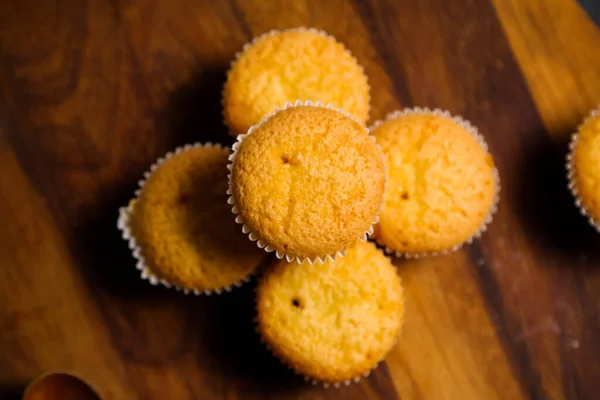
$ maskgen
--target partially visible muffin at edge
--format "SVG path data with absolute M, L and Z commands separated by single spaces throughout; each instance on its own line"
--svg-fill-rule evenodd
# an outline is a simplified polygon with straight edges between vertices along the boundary
M 581 210 L 590 218 L 593 226 L 600 231 L 600 185 L 597 184 L 600 182 L 600 108 L 593 111 L 584 121 L 579 127 L 574 136 L 569 157 L 568 169 L 571 189 Z
M 364 127 L 343 113 L 323 107 L 300 105 L 280 111 L 258 127 L 240 142 L 233 161 L 230 189 L 235 206 L 247 229 L 254 234 L 270 248 L 284 254 L 297 257 L 299 261 L 335 256 L 353 244 L 371 230 L 382 204 L 385 187 L 385 169 L 380 151 Z
M 223 92 L 223 103 L 225 121 L 233 135 L 244 133 L 252 126 L 258 123 L 264 115 L 273 112 L 275 107 L 281 107 L 287 102 L 298 100 L 320 101 L 345 110 L 364 124 L 368 119 L 370 104 L 370 87 L 362 68 L 346 48 L 333 38 L 313 29 L 296 28 L 267 34 L 256 38 L 239 56 L 230 69 Z
M 423 255 L 451 250 L 469 240 L 481 230 L 489 220 L 494 209 L 498 187 L 497 174 L 492 157 L 477 138 L 463 126 L 448 116 L 431 113 L 410 113 L 385 121 L 376 127 L 372 133 L 381 147 L 388 170 L 389 182 L 385 203 L 374 235 L 379 243 L 400 254 L 407 255 Z
M 150 175 L 133 205 L 130 226 L 133 235 L 150 272 L 159 278 L 185 289 L 204 290 L 217 290 L 238 284 L 249 276 L 265 258 L 265 253 L 240 232 L 233 219 L 230 208 L 227 204 L 227 166 L 230 150 L 216 147 L 196 147 L 173 156 L 165 161 Z
M 378 365 L 386 356 L 397 341 L 404 319 L 404 300 L 400 279 L 389 259 L 370 242 L 358 242 L 345 257 L 319 265 L 302 265 L 280 261 L 266 269 L 259 282 L 257 290 L 257 327 L 264 341 L 277 357 L 298 373 L 317 381 L 325 383 L 337 383 L 360 378 Z

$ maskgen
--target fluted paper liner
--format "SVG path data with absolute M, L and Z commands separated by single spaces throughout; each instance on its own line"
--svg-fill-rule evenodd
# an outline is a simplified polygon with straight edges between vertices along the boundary
M 265 341 L 258 324 L 258 311 L 256 297 L 256 292 L 257 288 L 255 288 L 255 317 L 254 319 L 255 331 L 259 336 L 261 342 L 274 357 L 278 359 L 281 365 L 292 371 L 295 375 L 302 376 L 304 380 L 316 386 L 320 385 L 326 389 L 330 387 L 338 388 L 342 386 L 348 386 L 353 383 L 358 383 L 363 377 L 367 377 L 382 364 L 397 344 L 402 334 L 404 326 L 404 320 L 406 312 L 406 298 L 404 295 L 404 289 L 402 285 L 402 281 L 399 276 L 404 304 L 403 319 L 400 328 L 393 344 L 388 351 L 388 353 L 371 369 L 361 375 L 343 381 L 335 382 L 329 382 L 318 380 L 312 377 L 305 375 L 297 370 L 291 365 L 285 362 L 269 344 Z M 391 259 L 388 259 L 392 264 Z
M 229 158 L 230 162 L 228 165 L 230 172 L 228 176 L 229 182 L 229 187 L 227 193 L 229 195 L 228 204 L 232 205 L 232 213 L 234 214 L 236 223 L 241 224 L 243 233 L 248 234 L 250 240 L 256 242 L 257 246 L 267 252 L 275 252 L 277 258 L 281 259 L 285 258 L 289 263 L 295 261 L 299 263 L 307 262 L 311 264 L 316 262 L 323 263 L 329 260 L 334 260 L 339 256 L 343 257 L 346 253 L 346 249 L 341 250 L 333 254 L 320 257 L 310 258 L 300 255 L 286 253 L 275 249 L 270 245 L 255 232 L 252 232 L 239 213 L 239 210 L 236 204 L 231 187 L 232 181 L 232 171 L 238 149 L 240 145 L 246 137 L 280 111 L 301 106 L 308 106 L 319 107 L 333 110 L 341 113 L 354 120 L 362 126 L 365 126 L 350 114 L 339 108 L 319 102 L 305 101 L 297 100 L 293 103 L 286 103 L 283 108 L 276 107 L 273 113 L 267 115 L 257 124 L 251 127 L 246 134 L 238 135 L 236 141 L 232 146 L 232 153 Z M 381 213 L 385 199 L 385 194 L 387 190 L 387 168 L 385 174 L 384 198 L 375 218 L 368 230 L 358 239 L 365 242 L 373 234 L 374 226 L 379 220 L 379 214 Z M 375 143 L 375 137 L 371 135 L 368 128 L 364 127 L 365 131 Z M 379 145 L 377 146 L 383 160 L 383 154 Z
M 343 43 L 339 41 L 335 37 L 324 31 L 311 27 L 310 28 L 304 27 L 298 27 L 282 30 L 271 30 L 258 36 L 254 37 L 251 41 L 246 43 L 239 52 L 236 53 L 230 64 L 227 74 L 226 82 L 229 78 L 230 72 L 241 56 L 245 52 L 263 38 L 286 32 L 300 32 L 305 31 L 317 34 L 335 41 L 343 45 L 345 50 L 351 57 L 359 67 L 360 70 L 366 81 L 369 88 L 369 97 L 368 102 L 367 117 L 365 122 L 368 121 L 371 110 L 371 101 L 370 90 L 371 88 L 368 81 L 368 77 L 364 70 L 364 68 L 352 54 L 348 48 Z M 225 83 L 221 92 L 221 99 L 223 122 L 230 130 L 225 117 L 225 110 L 224 97 Z M 315 102 L 319 99 L 311 99 Z M 274 111 L 277 107 L 274 104 Z M 362 125 L 363 123 L 359 121 Z
M 183 288 L 167 281 L 154 274 L 148 266 L 142 253 L 141 247 L 138 246 L 136 239 L 131 230 L 130 221 L 133 210 L 136 200 L 145 184 L 154 171 L 163 163 L 175 155 L 195 148 L 204 147 L 209 147 L 224 148 L 220 144 L 208 142 L 203 144 L 199 143 L 190 144 L 176 148 L 173 152 L 168 152 L 165 156 L 158 159 L 143 176 L 144 178 L 138 182 L 140 188 L 135 191 L 135 199 L 131 200 L 128 205 L 119 209 L 119 216 L 117 224 L 118 229 L 122 232 L 122 238 L 128 242 L 128 245 L 132 252 L 133 257 L 137 260 L 136 265 L 136 269 L 140 271 L 140 275 L 143 280 L 147 280 L 153 286 L 161 285 L 167 288 L 172 288 L 185 294 L 205 295 L 218 294 L 225 292 L 229 292 L 235 287 L 240 287 L 244 283 L 249 282 L 251 277 L 255 272 L 251 272 L 248 276 L 237 282 L 225 287 L 210 290 L 208 289 L 195 289 Z
M 446 249 L 430 252 L 410 253 L 402 252 L 392 249 L 375 239 L 383 248 L 386 253 L 395 255 L 396 257 L 417 259 L 432 256 L 444 255 L 455 251 L 459 249 L 463 246 L 471 243 L 485 232 L 492 221 L 498 207 L 501 186 L 499 172 L 495 166 L 493 170 L 493 175 L 495 190 L 493 203 L 486 217 L 478 230 L 467 240 L 459 244 Z M 461 126 L 475 138 L 485 152 L 489 153 L 488 146 L 484 138 L 475 126 L 461 116 L 453 116 L 449 111 L 438 108 L 434 109 L 415 107 L 395 111 L 389 114 L 382 120 L 377 121 L 370 127 L 372 133 L 383 123 L 408 115 L 433 115 L 443 117 L 453 121 Z
M 580 126 L 581 127 L 592 119 L 600 116 L 600 105 L 596 109 L 592 110 L 589 114 L 579 126 L 576 132 L 571 135 L 569 146 L 569 152 L 566 158 L 566 166 L 568 183 L 568 187 L 575 199 L 575 204 L 583 216 L 586 217 L 589 223 L 596 231 L 600 232 L 600 222 L 593 217 L 581 199 L 579 192 L 574 179 L 573 153 L 578 143 Z

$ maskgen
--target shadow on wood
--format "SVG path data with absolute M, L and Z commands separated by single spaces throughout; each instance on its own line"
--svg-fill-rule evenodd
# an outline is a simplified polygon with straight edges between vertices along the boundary
M 228 131 L 224 123 L 221 102 L 221 95 L 228 67 L 228 66 L 212 66 L 200 67 L 194 78 L 188 83 L 176 89 L 170 97 L 165 108 L 158 114 L 158 128 L 165 142 L 165 147 L 171 149 L 185 144 L 197 142 L 208 142 L 219 143 L 230 146 L 234 139 L 228 135 Z
M 563 142 L 558 146 L 547 138 L 546 132 L 532 137 L 544 138 L 528 148 L 528 154 L 524 163 L 520 167 L 520 173 L 515 178 L 520 195 L 516 202 L 517 210 L 520 216 L 525 223 L 528 235 L 534 241 L 542 241 L 543 247 L 552 249 L 571 259 L 583 255 L 590 258 L 596 259 L 600 258 L 600 244 L 598 235 L 581 214 L 575 205 L 575 201 L 568 188 L 566 173 L 565 162 L 568 151 L 568 142 Z
M 164 109 L 155 116 L 158 133 L 156 146 L 153 152 L 155 156 L 147 165 L 140 168 L 124 168 L 123 177 L 117 184 L 103 189 L 107 195 L 92 207 L 87 214 L 90 218 L 83 223 L 75 239 L 81 242 L 78 249 L 86 249 L 80 255 L 98 286 L 124 296 L 136 296 L 151 292 L 153 296 L 167 291 L 154 289 L 148 283 L 141 280 L 139 271 L 135 269 L 135 261 L 116 227 L 119 207 L 125 207 L 133 197 L 143 174 L 157 158 L 178 147 L 189 143 L 210 141 L 228 145 L 234 140 L 227 134 L 227 130 L 223 123 L 220 102 L 221 90 L 225 79 L 226 67 L 201 68 L 193 81 L 175 90 Z
M 202 337 L 197 355 L 198 365 L 211 366 L 220 371 L 219 375 L 225 375 L 228 381 L 239 385 L 239 389 L 247 393 L 252 392 L 259 394 L 282 394 L 286 392 L 295 393 L 299 386 L 305 385 L 304 381 L 295 375 L 274 357 L 260 340 L 260 336 L 255 330 L 254 320 L 255 314 L 255 305 L 254 292 L 256 281 L 253 282 L 231 292 L 216 296 L 201 299 L 196 309 L 189 316 L 191 323 L 190 330 L 197 330 Z
M 21 400 L 23 393 L 25 389 L 25 386 L 12 386 L 0 385 L 0 400 Z

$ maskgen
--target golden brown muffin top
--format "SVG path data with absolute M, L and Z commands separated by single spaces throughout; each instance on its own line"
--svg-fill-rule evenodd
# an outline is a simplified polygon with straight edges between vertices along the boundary
M 281 107 L 287 102 L 298 100 L 313 100 L 331 104 L 352 114 L 364 124 L 368 118 L 370 101 L 369 86 L 362 68 L 343 45 L 333 38 L 315 30 L 299 29 L 292 29 L 262 36 L 258 38 L 241 53 L 229 72 L 223 93 L 224 116 L 232 134 L 246 133 L 249 128 L 259 122 L 264 115 L 273 112 L 275 106 Z
M 578 197 L 586 211 L 596 222 L 600 220 L 600 116 L 600 112 L 597 111 L 579 127 L 577 141 L 574 146 L 571 158 L 572 180 Z
M 334 110 L 311 106 L 297 106 L 280 111 L 244 138 L 236 152 L 232 170 L 231 189 L 237 208 L 247 228 L 275 250 L 284 253 L 310 259 L 332 255 L 349 247 L 369 230 L 379 211 L 383 198 L 385 183 L 385 170 L 381 155 L 376 145 L 363 126 L 344 114 Z
M 319 265 L 303 265 L 281 261 L 266 270 L 259 283 L 257 290 L 257 324 L 264 341 L 278 357 L 299 373 L 319 381 L 335 383 L 359 377 L 368 372 L 384 359 L 397 340 L 403 321 L 404 309 L 403 290 L 395 269 L 388 259 L 372 243 L 358 242 L 345 257 Z
M 382 150 L 388 171 L 389 183 L 384 206 L 379 223 L 375 228 L 375 236 L 380 243 L 401 253 L 427 253 L 445 250 L 460 245 L 476 234 L 494 207 L 496 188 L 496 173 L 492 156 L 488 154 L 476 137 L 454 120 L 443 116 L 431 114 L 408 114 L 382 123 L 373 132 Z
M 265 257 L 265 253 L 239 231 L 227 202 L 227 167 L 230 150 L 216 147 L 197 147 L 173 156 L 161 164 L 147 180 L 133 208 L 131 229 L 147 265 L 152 273 L 168 282 L 187 289 L 210 290 L 225 288 L 240 282 L 249 276 Z

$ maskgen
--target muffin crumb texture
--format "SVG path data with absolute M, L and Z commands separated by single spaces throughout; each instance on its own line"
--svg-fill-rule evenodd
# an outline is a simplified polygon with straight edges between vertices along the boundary
M 380 243 L 400 253 L 426 253 L 447 250 L 459 245 L 468 240 L 480 230 L 494 205 L 496 188 L 494 163 L 492 158 L 473 135 L 456 122 L 448 118 L 431 114 L 408 114 L 382 123 L 373 133 L 382 149 L 389 176 L 389 183 L 384 206 L 379 223 L 375 228 L 375 236 Z
M 582 124 L 579 129 L 577 142 L 572 154 L 572 161 L 573 183 L 576 189 L 578 197 L 588 214 L 596 221 L 600 221 L 600 115 L 589 119 Z
M 364 123 L 368 118 L 370 103 L 370 88 L 362 68 L 343 45 L 332 38 L 315 30 L 299 29 L 292 29 L 260 37 L 241 54 L 230 69 L 223 93 L 224 117 L 233 135 L 244 133 L 252 126 L 260 122 L 263 116 L 273 112 L 275 107 L 281 107 L 287 102 L 298 100 L 307 100 L 320 101 L 345 110 Z
M 403 294 L 400 280 L 393 265 L 372 243 L 358 242 L 345 257 L 324 264 L 304 265 L 280 261 L 267 269 L 257 288 L 257 324 L 263 339 L 273 352 L 286 364 L 299 373 L 315 380 L 328 383 L 342 382 L 363 376 L 383 360 L 396 342 L 402 325 L 404 312 Z
M 372 139 L 360 124 L 340 112 L 319 107 L 297 106 L 279 112 L 244 138 L 237 150 L 232 170 L 231 185 L 232 195 L 240 215 L 248 228 L 275 249 L 283 253 L 312 259 L 336 254 L 350 246 L 370 229 L 381 207 L 385 185 L 385 170 L 381 154 Z
M 259 249 L 242 234 L 232 218 L 230 209 L 226 202 L 228 149 L 214 147 L 198 147 L 175 155 L 164 162 L 151 174 L 134 204 L 131 219 L 131 229 L 147 265 L 151 272 L 160 278 L 185 289 L 214 290 L 238 284 L 249 276 L 265 257 L 265 253 Z

